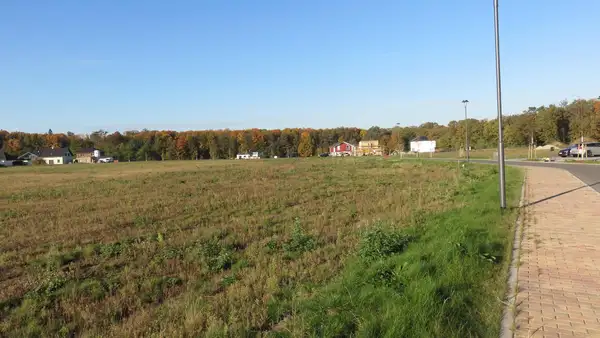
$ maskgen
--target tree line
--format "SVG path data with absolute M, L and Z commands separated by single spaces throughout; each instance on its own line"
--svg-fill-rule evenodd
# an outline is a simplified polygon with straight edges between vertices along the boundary
M 465 129 L 468 123 L 470 143 L 473 148 L 488 148 L 497 146 L 498 123 L 496 119 L 450 121 L 446 126 L 430 121 L 417 126 L 398 126 L 390 128 L 373 127 L 366 129 L 344 127 L 325 129 L 311 129 L 289 128 L 281 130 L 250 129 L 246 130 L 163 131 L 151 130 L 116 132 L 110 133 L 102 129 L 87 135 L 77 135 L 71 132 L 63 133 L 33 133 L 0 131 L 0 139 L 7 154 L 14 156 L 43 147 L 68 147 L 76 154 L 80 149 L 94 147 L 119 160 L 154 160 L 217 159 L 234 158 L 238 153 L 259 152 L 264 157 L 306 157 L 329 151 L 329 147 L 338 142 L 347 142 L 355 144 L 362 140 L 378 140 L 385 154 L 408 150 L 411 140 L 420 135 L 436 141 L 439 150 L 455 150 L 465 147 Z M 537 145 L 552 143 L 572 143 L 584 135 L 587 139 L 600 140 L 600 96 L 599 99 L 564 101 L 557 105 L 530 107 L 521 113 L 503 117 L 505 146 L 526 146 L 532 141 Z

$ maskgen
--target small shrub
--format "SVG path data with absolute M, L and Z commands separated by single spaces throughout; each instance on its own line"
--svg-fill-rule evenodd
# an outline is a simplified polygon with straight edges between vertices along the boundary
M 274 239 L 270 239 L 265 245 L 266 249 L 267 247 L 267 252 L 271 253 L 277 250 L 279 246 L 276 240 Z
M 392 267 L 387 266 L 383 266 L 376 270 L 374 275 L 370 278 L 370 282 L 375 285 L 380 286 L 392 287 L 395 284 L 400 284 L 397 282 L 398 278 L 397 274 Z
M 299 218 L 296 217 L 293 232 L 292 230 L 291 238 L 283 244 L 283 249 L 288 255 L 288 257 L 298 255 L 305 252 L 312 250 L 316 247 L 316 242 L 314 238 L 310 235 L 305 233 L 304 229 L 301 226 Z
M 225 287 L 231 285 L 235 283 L 237 279 L 235 275 L 227 275 L 229 276 L 224 276 L 221 281 L 221 285 Z
M 55 254 L 49 253 L 46 260 L 41 264 L 49 270 L 52 271 L 59 269 L 62 267 L 78 260 L 83 256 L 81 249 L 75 249 L 74 251 L 68 252 L 59 253 Z
M 387 256 L 401 253 L 414 238 L 397 230 L 387 229 L 378 225 L 373 228 L 368 230 L 363 234 L 360 245 L 359 254 L 360 257 L 368 261 L 377 260 Z
M 37 288 L 28 293 L 28 296 L 35 298 L 37 297 L 42 298 L 51 299 L 55 298 L 60 290 L 67 284 L 68 280 L 62 277 L 53 277 L 40 284 Z
M 82 256 L 88 258 L 94 256 L 98 253 L 99 249 L 99 245 L 93 244 L 87 244 L 82 250 Z
M 250 265 L 248 261 L 245 259 L 241 259 L 235 263 L 232 267 L 232 270 L 235 272 L 239 271 L 249 266 Z
M 102 282 L 98 280 L 92 279 L 83 280 L 79 286 L 79 292 L 84 295 L 93 299 L 94 300 L 100 300 L 104 298 L 106 294 L 107 290 L 106 286 Z
M 179 259 L 183 257 L 183 252 L 181 248 L 175 247 L 166 247 L 159 255 L 160 260 Z
M 233 256 L 233 252 L 231 248 L 222 244 L 217 238 L 213 238 L 207 241 L 206 241 L 200 245 L 200 258 L 205 265 L 209 271 L 217 271 L 228 270 L 232 265 L 235 261 Z
M 99 246 L 98 250 L 101 256 L 106 258 L 113 257 L 120 255 L 123 251 L 125 245 L 118 242 L 114 243 L 106 244 Z

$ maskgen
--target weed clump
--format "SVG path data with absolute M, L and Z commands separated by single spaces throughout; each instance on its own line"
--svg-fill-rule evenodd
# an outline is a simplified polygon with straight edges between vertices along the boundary
M 360 243 L 359 256 L 366 261 L 372 261 L 396 254 L 402 253 L 409 243 L 414 239 L 413 236 L 406 234 L 401 231 L 395 229 L 387 228 L 381 225 L 378 225 L 364 232 Z
M 164 299 L 166 290 L 183 284 L 182 278 L 176 277 L 161 276 L 163 277 L 154 277 L 150 278 L 143 282 L 141 286 L 141 290 L 145 292 L 141 296 L 142 301 L 146 303 L 161 303 Z
M 292 258 L 297 256 L 305 252 L 313 250 L 316 246 L 316 240 L 310 235 L 305 232 L 301 225 L 299 218 L 295 218 L 294 227 L 290 239 L 283 244 L 283 248 L 288 258 Z
M 200 244 L 199 252 L 202 263 L 206 266 L 209 271 L 214 272 L 228 270 L 235 261 L 232 248 L 229 246 L 223 245 L 216 237 L 211 239 Z

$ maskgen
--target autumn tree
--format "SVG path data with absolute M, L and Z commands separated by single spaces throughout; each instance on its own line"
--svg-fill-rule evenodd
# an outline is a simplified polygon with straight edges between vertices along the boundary
M 313 155 L 314 151 L 314 147 L 312 138 L 310 134 L 310 133 L 305 131 L 301 134 L 300 141 L 298 145 L 298 152 L 299 156 L 304 157 L 309 157 Z
M 55 133 L 50 130 L 46 133 L 32 133 L 0 131 L 0 139 L 7 153 L 15 155 L 45 147 L 68 147 L 76 153 L 81 148 L 96 147 L 108 155 L 124 160 L 132 159 L 145 160 L 232 158 L 238 153 L 261 151 L 266 156 L 311 156 L 317 152 L 323 152 L 337 142 L 345 141 L 354 144 L 367 139 L 378 140 L 386 153 L 401 150 L 408 150 L 410 141 L 417 136 L 425 136 L 436 141 L 439 149 L 457 149 L 464 146 L 466 128 L 464 119 L 443 125 L 433 122 L 426 122 L 420 125 L 388 128 L 375 126 L 368 129 L 342 127 L 325 129 L 308 129 L 288 128 L 281 130 L 248 129 L 244 130 L 212 130 L 183 132 L 151 130 L 115 132 L 110 134 L 104 130 L 95 131 L 88 135 Z M 600 140 L 600 100 L 593 99 L 589 100 L 578 99 L 570 102 L 563 100 L 560 104 L 537 107 L 529 107 L 521 113 L 504 115 L 505 145 L 510 146 L 526 146 L 533 136 L 537 144 L 546 144 L 558 141 L 566 143 L 578 140 L 582 134 L 589 139 Z M 496 119 L 484 120 L 468 119 L 470 143 L 477 148 L 497 146 L 498 124 Z
M 207 137 L 210 157 L 212 159 L 219 159 L 220 157 L 220 150 L 219 145 L 217 141 L 217 137 L 214 133 L 210 133 Z
M 180 134 L 177 138 L 175 146 L 176 148 L 176 153 L 177 159 L 181 160 L 186 159 L 187 153 L 187 139 L 185 135 L 184 134 Z
M 6 151 L 12 154 L 16 155 L 20 153 L 22 149 L 21 142 L 18 138 L 12 138 L 7 141 Z

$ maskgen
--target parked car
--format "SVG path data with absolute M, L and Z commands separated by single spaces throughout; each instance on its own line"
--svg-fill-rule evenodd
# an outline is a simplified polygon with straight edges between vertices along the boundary
M 573 148 L 570 152 L 570 155 L 573 157 L 581 156 L 585 154 L 587 157 L 600 156 L 600 142 L 586 142 L 588 143 L 579 144 L 578 143 L 577 148 Z M 585 151 L 584 149 L 585 146 Z
M 571 150 L 577 148 L 577 146 L 575 143 L 574 145 L 570 145 L 568 148 L 562 149 L 558 152 L 558 156 L 563 157 L 567 157 L 571 155 Z
M 112 163 L 114 161 L 112 157 L 103 157 L 98 159 L 98 163 Z
M 13 162 L 12 160 L 12 165 L 15 166 L 24 166 L 28 165 L 28 163 L 22 160 L 14 160 Z
M 323 153 L 319 154 L 319 157 L 328 157 L 329 155 L 329 153 Z

